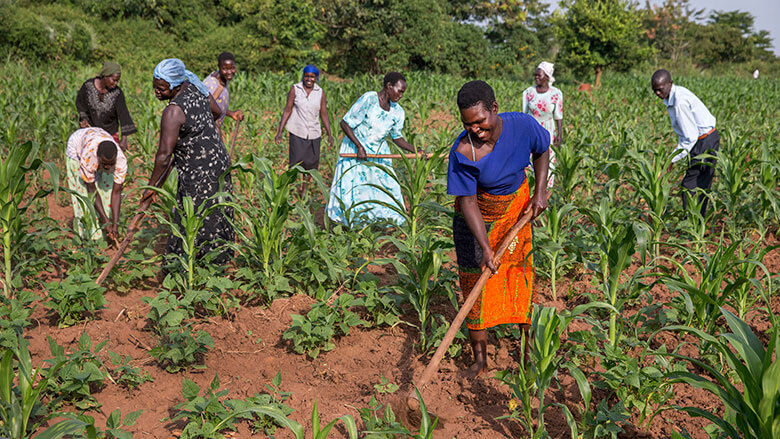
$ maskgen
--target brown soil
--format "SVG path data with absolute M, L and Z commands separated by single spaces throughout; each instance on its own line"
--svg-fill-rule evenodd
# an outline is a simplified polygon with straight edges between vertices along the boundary
M 102 427 L 107 414 L 119 407 L 123 414 L 140 409 L 144 410 L 137 423 L 128 429 L 137 438 L 172 438 L 184 427 L 166 420 L 175 413 L 174 406 L 182 401 L 181 391 L 183 378 L 189 378 L 205 389 L 217 373 L 230 398 L 244 398 L 264 391 L 278 371 L 282 373 L 282 390 L 293 393 L 287 404 L 296 410 L 290 417 L 310 429 L 312 406 L 317 400 L 321 417 L 326 422 L 345 414 L 353 415 L 360 425 L 357 409 L 367 407 L 372 395 L 384 402 L 400 399 L 401 391 L 391 396 L 377 394 L 374 388 L 382 376 L 408 390 L 407 385 L 420 376 L 428 360 L 416 350 L 417 330 L 401 324 L 393 328 L 353 329 L 349 335 L 337 340 L 335 349 L 312 360 L 292 352 L 281 333 L 291 324 L 290 314 L 307 312 L 314 299 L 301 295 L 276 300 L 270 307 L 242 307 L 232 319 L 212 318 L 197 325 L 212 335 L 215 345 L 205 359 L 205 369 L 172 374 L 159 367 L 147 352 L 156 342 L 145 317 L 149 308 L 140 299 L 156 295 L 156 289 L 132 289 L 126 296 L 107 290 L 108 305 L 95 319 L 70 328 L 58 329 L 46 315 L 45 307 L 39 306 L 34 315 L 35 325 L 26 332 L 36 366 L 49 356 L 48 335 L 67 349 L 75 347 L 81 334 L 87 332 L 95 344 L 108 339 L 107 350 L 130 356 L 154 378 L 154 382 L 144 384 L 137 390 L 126 390 L 106 380 L 105 386 L 94 395 L 103 406 L 99 413 L 91 413 Z M 458 371 L 469 366 L 470 349 L 464 346 L 464 354 L 455 360 L 444 359 L 438 374 L 423 394 L 430 411 L 440 417 L 440 427 L 435 438 L 486 438 L 523 437 L 523 430 L 516 421 L 495 419 L 510 412 L 507 407 L 511 396 L 509 388 L 490 378 L 495 371 L 516 367 L 517 342 L 509 339 L 497 340 L 491 335 L 488 349 L 490 368 L 488 377 L 469 382 L 459 378 Z M 707 438 L 702 428 L 709 422 L 690 418 L 686 413 L 670 410 L 659 414 L 650 425 L 626 432 L 625 438 L 669 438 L 673 431 L 685 428 L 696 438 Z M 542 279 L 537 280 L 538 302 L 566 309 L 582 302 L 580 293 L 593 290 L 589 274 L 576 271 L 558 282 L 558 301 L 552 301 L 549 283 Z M 723 411 L 719 401 L 706 392 L 683 385 L 675 385 L 672 404 L 697 406 L 708 410 Z M 548 401 L 575 405 L 581 403 L 576 383 L 563 369 L 559 375 L 561 389 L 553 388 L 547 392 Z M 568 427 L 560 410 L 552 407 L 546 414 L 547 426 L 552 438 L 570 437 Z M 69 221 L 73 211 L 49 197 L 49 214 L 59 222 Z M 780 250 L 775 249 L 764 260 L 771 273 L 780 272 Z M 656 344 L 666 343 L 670 348 L 690 339 L 673 334 L 661 334 Z M 764 315 L 754 313 L 748 317 L 755 330 L 766 331 L 769 323 Z M 658 285 L 651 291 L 654 301 L 669 302 L 673 295 Z M 394 280 L 393 270 L 371 268 L 386 284 Z M 442 301 L 433 306 L 451 321 L 455 312 Z M 251 437 L 247 424 L 243 423 L 235 437 Z M 587 325 L 575 321 L 569 330 L 587 329 Z M 771 308 L 780 314 L 780 298 L 775 297 Z M 696 355 L 695 347 L 689 346 L 681 352 Z M 627 271 L 629 275 L 639 268 L 636 264 Z M 54 273 L 42 273 L 42 277 L 53 278 Z M 571 300 L 564 299 L 568 291 L 573 292 Z M 283 432 L 276 437 L 290 437 L 289 433 Z M 405 320 L 414 321 L 413 315 L 406 315 Z M 778 243 L 774 236 L 769 244 Z

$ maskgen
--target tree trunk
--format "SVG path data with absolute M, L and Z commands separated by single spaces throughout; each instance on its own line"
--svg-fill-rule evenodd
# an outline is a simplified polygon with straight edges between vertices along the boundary
M 597 67 L 596 69 L 596 73 L 595 82 L 594 88 L 600 88 L 601 84 L 602 69 L 601 67 Z

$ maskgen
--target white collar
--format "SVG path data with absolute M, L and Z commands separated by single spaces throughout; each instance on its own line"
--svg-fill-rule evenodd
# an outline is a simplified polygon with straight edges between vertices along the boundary
M 672 107 L 675 105 L 676 101 L 676 96 L 677 86 L 673 84 L 672 85 L 669 96 L 665 99 L 664 100 L 664 104 L 668 107 Z

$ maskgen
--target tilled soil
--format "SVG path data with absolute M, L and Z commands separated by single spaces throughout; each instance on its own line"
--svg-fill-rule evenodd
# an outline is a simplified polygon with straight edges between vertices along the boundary
M 401 394 L 424 370 L 430 356 L 421 356 L 415 347 L 418 332 L 408 325 L 368 329 L 354 328 L 349 335 L 336 340 L 336 349 L 321 354 L 314 360 L 294 353 L 281 335 L 291 322 L 290 314 L 305 314 L 314 300 L 304 295 L 278 299 L 269 307 L 253 306 L 240 308 L 232 318 L 211 318 L 195 326 L 212 334 L 216 346 L 205 356 L 204 369 L 171 374 L 160 367 L 147 352 L 156 342 L 146 317 L 149 307 L 140 299 L 156 296 L 152 281 L 150 288 L 132 290 L 124 296 L 107 290 L 108 305 L 93 320 L 60 330 L 40 305 L 35 312 L 33 326 L 26 332 L 36 366 L 50 357 L 47 336 L 69 349 L 75 347 L 81 334 L 87 331 L 95 344 L 108 339 L 108 346 L 101 355 L 108 365 L 107 349 L 133 358 L 133 365 L 141 365 L 154 379 L 135 390 L 126 390 L 108 381 L 94 395 L 102 406 L 99 412 L 92 412 L 100 426 L 104 425 L 106 416 L 118 407 L 125 413 L 140 409 L 144 411 L 134 426 L 127 428 L 137 438 L 169 438 L 177 436 L 184 425 L 169 420 L 175 413 L 174 406 L 182 401 L 182 379 L 189 378 L 205 389 L 217 373 L 230 398 L 243 398 L 267 391 L 265 387 L 279 371 L 282 375 L 282 389 L 293 394 L 285 403 L 296 410 L 290 417 L 310 429 L 312 407 L 317 400 L 321 417 L 326 422 L 345 414 L 351 414 L 362 428 L 357 409 L 367 407 L 372 396 L 386 403 L 404 399 Z M 436 438 L 481 438 L 524 437 L 524 432 L 517 421 L 495 419 L 509 413 L 510 389 L 491 377 L 496 370 L 515 368 L 519 343 L 510 339 L 497 340 L 491 335 L 488 351 L 491 370 L 487 377 L 469 381 L 461 378 L 458 372 L 469 365 L 470 349 L 464 346 L 464 354 L 454 360 L 445 358 L 439 372 L 423 395 L 430 411 L 440 418 Z M 706 438 L 703 428 L 707 422 L 670 409 L 658 415 L 650 425 L 627 429 L 624 438 L 669 438 L 673 431 L 685 428 L 695 438 Z M 570 309 L 582 300 L 581 292 L 593 290 L 587 273 L 561 279 L 558 284 L 559 298 L 553 303 L 548 281 L 537 279 L 537 302 Z M 707 392 L 677 384 L 670 404 L 691 405 L 718 412 L 722 411 L 721 402 Z M 546 392 L 547 401 L 573 405 L 582 404 L 576 384 L 565 369 L 559 373 L 561 388 L 553 387 Z M 551 406 L 544 417 L 552 438 L 569 438 L 569 428 L 560 409 Z M 393 395 L 378 394 L 374 387 L 382 377 L 402 387 Z M 672 334 L 661 334 L 654 344 L 665 343 L 671 348 L 691 338 Z M 769 328 L 765 315 L 754 313 L 747 318 L 755 330 L 763 332 Z M 780 253 L 775 249 L 764 261 L 772 274 L 780 270 Z M 650 294 L 659 303 L 669 302 L 673 295 L 658 285 Z M 451 321 L 456 312 L 443 302 L 434 306 Z M 242 423 L 234 437 L 253 437 L 247 423 Z M 575 320 L 569 331 L 589 329 L 584 323 Z M 62 220 L 58 207 L 50 202 L 51 214 Z M 771 308 L 780 314 L 780 298 L 775 297 Z M 683 348 L 684 353 L 696 355 L 696 348 L 692 346 Z M 331 436 L 340 437 L 346 433 L 339 427 Z M 41 273 L 45 281 L 55 277 L 55 273 Z M 604 395 L 596 390 L 593 405 Z M 292 437 L 280 429 L 276 437 Z M 575 293 L 566 300 L 560 298 L 568 291 Z M 392 274 L 385 274 L 384 282 L 392 282 Z M 416 319 L 410 314 L 403 318 L 412 322 Z M 639 305 L 627 312 L 635 313 Z

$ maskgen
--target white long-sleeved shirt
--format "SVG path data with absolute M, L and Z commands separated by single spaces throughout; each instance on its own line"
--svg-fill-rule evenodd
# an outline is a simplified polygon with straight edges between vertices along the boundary
M 699 136 L 712 130 L 716 124 L 716 119 L 708 110 L 701 100 L 685 87 L 673 85 L 668 98 L 663 101 L 667 108 L 674 132 L 678 135 L 678 144 L 675 150 L 680 152 L 672 159 L 673 163 L 678 161 L 687 156 L 697 141 Z

